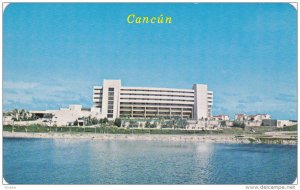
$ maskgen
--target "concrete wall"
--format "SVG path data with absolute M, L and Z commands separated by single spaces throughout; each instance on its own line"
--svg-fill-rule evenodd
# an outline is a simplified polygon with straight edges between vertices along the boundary
M 42 124 L 50 126 L 56 125 L 59 126 L 66 126 L 82 117 L 89 117 L 99 119 L 104 118 L 99 108 L 95 108 L 90 110 L 92 111 L 87 110 L 83 110 L 81 105 L 70 105 L 69 108 L 61 108 L 60 110 L 56 110 L 36 111 L 31 111 L 31 113 L 40 114 L 50 114 L 50 112 L 53 116 L 52 119 L 47 119 L 48 121 L 46 122 L 42 121 L 46 119 L 41 119 L 33 121 L 30 121 L 30 123 L 26 122 L 22 122 L 18 123 L 21 125 L 36 124 Z
M 265 126 L 277 126 L 277 120 L 267 119 L 262 119 L 262 124 L 260 125 Z
M 208 93 L 207 89 L 207 85 L 201 84 L 196 84 L 193 86 L 194 92 L 194 119 L 198 120 L 202 118 L 207 118 L 208 116 L 208 96 L 207 98 Z
M 103 85 L 102 105 L 102 114 L 108 118 L 108 119 L 112 120 L 118 117 L 119 117 L 120 101 L 120 96 L 121 80 L 104 80 Z M 113 88 L 114 89 L 113 96 L 109 96 L 109 88 Z M 113 109 L 108 109 L 109 107 L 109 102 L 113 102 Z M 114 112 L 112 113 L 108 113 L 108 110 L 112 110 Z M 113 97 L 113 100 L 109 100 L 109 97 Z
M 295 125 L 298 123 L 296 121 L 284 120 L 277 120 L 277 127 L 282 128 L 282 127 Z
M 250 126 L 248 127 L 252 126 L 250 127 L 261 126 L 262 125 L 262 121 L 245 121 L 244 120 L 245 126 Z
M 101 86 L 94 86 L 93 89 L 93 108 L 97 108 L 100 109 L 101 113 L 102 111 L 102 101 L 103 91 L 103 87 Z

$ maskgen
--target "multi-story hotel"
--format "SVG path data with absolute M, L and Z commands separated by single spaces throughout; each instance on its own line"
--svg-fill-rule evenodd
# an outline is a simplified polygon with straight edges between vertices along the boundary
M 121 80 L 103 80 L 103 86 L 94 86 L 93 93 L 93 108 L 100 108 L 102 115 L 110 119 L 114 119 L 118 117 L 142 118 L 159 117 L 172 118 L 170 117 L 178 116 L 184 118 L 199 120 L 198 119 L 211 117 L 213 101 L 213 92 L 208 90 L 207 84 L 194 84 L 192 89 L 157 88 L 149 87 L 127 87 L 121 86 Z

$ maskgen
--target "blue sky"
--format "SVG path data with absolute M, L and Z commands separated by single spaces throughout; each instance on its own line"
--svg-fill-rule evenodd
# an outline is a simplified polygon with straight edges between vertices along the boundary
M 11 4 L 5 9 L 3 24 L 3 110 L 9 110 L 14 108 L 37 109 L 54 109 L 71 104 L 81 104 L 87 107 L 92 106 L 92 89 L 94 85 L 102 85 L 103 79 L 121 79 L 124 86 L 138 86 L 192 88 L 192 84 L 199 83 L 208 84 L 210 90 L 214 91 L 214 101 L 213 114 L 228 114 L 232 116 L 236 113 L 268 113 L 278 119 L 297 119 L 297 12 L 291 5 L 283 3 L 273 4 L 268 3 L 256 4 L 193 4 L 88 4 L 28 4 Z M 127 16 L 132 13 L 142 16 L 157 16 L 161 14 L 172 17 L 172 25 L 131 25 L 126 22 Z

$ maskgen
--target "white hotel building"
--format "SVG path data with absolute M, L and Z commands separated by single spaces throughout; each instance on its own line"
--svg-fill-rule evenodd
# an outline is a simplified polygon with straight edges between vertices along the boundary
M 120 117 L 140 118 L 161 117 L 170 118 L 176 116 L 197 120 L 211 117 L 213 101 L 213 92 L 208 90 L 207 84 L 194 84 L 192 89 L 157 88 L 147 87 L 125 87 L 121 85 L 121 80 L 103 80 L 103 86 L 94 86 L 93 91 L 93 107 L 100 110 L 103 117 L 107 117 L 109 119 L 114 119 Z

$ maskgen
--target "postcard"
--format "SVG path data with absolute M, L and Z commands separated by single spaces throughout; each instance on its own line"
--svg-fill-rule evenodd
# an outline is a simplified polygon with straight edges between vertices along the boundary
M 3 125 L 3 185 L 108 185 L 245 185 L 246 189 L 270 189 L 271 185 L 285 189 L 295 189 L 297 179 L 297 3 L 3 3 Z

